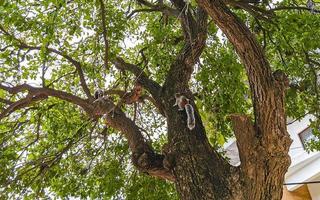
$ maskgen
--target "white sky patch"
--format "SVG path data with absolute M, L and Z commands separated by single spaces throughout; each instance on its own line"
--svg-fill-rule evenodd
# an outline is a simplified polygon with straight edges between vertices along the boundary
M 120 47 L 124 50 L 131 48 L 133 48 L 138 45 L 143 43 L 143 40 L 139 39 L 137 34 L 135 37 L 135 35 L 131 36 L 132 35 L 127 35 L 123 42 L 120 45 Z M 142 26 L 140 27 L 139 28 L 139 32 L 141 33 L 145 31 L 146 30 L 146 26 Z
M 217 32 L 217 37 L 218 37 L 220 42 L 223 43 L 227 40 L 226 36 L 224 34 L 220 28 L 219 28 Z

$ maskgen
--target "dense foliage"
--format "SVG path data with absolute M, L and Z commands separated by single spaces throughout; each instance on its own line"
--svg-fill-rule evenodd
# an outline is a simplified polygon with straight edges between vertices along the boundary
M 32 1 L 5 1 L 0 1 L 0 85 L 12 87 L 26 83 L 35 87 L 51 88 L 67 92 L 85 99 L 86 97 L 78 67 L 82 69 L 85 81 L 91 94 L 98 88 L 129 91 L 135 83 L 135 78 L 132 74 L 120 71 L 114 67 L 113 62 L 116 56 L 120 56 L 130 63 L 135 63 L 157 82 L 162 84 L 171 63 L 182 46 L 183 37 L 179 21 L 176 17 L 157 10 L 151 10 L 146 6 L 133 0 L 110 1 L 54 0 Z M 91 118 L 78 106 L 55 97 L 48 97 L 0 115 L 0 198 L 19 198 L 32 199 L 57 197 L 64 198 L 68 197 L 116 199 L 178 199 L 173 184 L 144 175 L 136 171 L 130 161 L 130 152 L 126 141 L 121 134 L 105 125 L 104 120 Z M 287 73 L 290 81 L 286 103 L 287 113 L 291 118 L 298 119 L 310 114 L 315 116 L 312 126 L 316 135 L 320 137 L 317 128 L 320 124 L 320 76 L 320 14 L 314 14 L 305 9 L 305 2 L 301 1 L 284 0 L 276 3 L 265 2 L 254 5 L 262 12 L 247 12 L 236 6 L 232 9 L 255 34 L 265 51 L 273 70 L 281 69 Z M 190 86 L 193 91 L 211 144 L 220 149 L 227 139 L 233 136 L 228 116 L 233 113 L 252 114 L 252 104 L 246 75 L 242 65 L 232 46 L 213 22 L 209 21 L 207 45 L 195 67 Z M 144 130 L 145 136 L 157 151 L 161 152 L 161 146 L 166 140 L 166 121 L 148 100 L 137 105 L 136 110 L 133 105 L 123 106 L 127 114 Z M 27 97 L 27 92 L 13 94 L 0 87 L 0 112 L 7 111 L 11 104 Z M 193 9 L 197 4 L 192 0 L 186 9 Z M 311 147 L 320 150 L 320 145 L 313 141 Z M 121 97 L 113 95 L 114 102 L 120 101 Z M 170 1 L 163 1 L 170 8 Z

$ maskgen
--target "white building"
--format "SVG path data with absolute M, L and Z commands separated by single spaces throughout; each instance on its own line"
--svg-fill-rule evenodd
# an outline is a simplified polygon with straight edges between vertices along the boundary
M 310 116 L 298 121 L 293 121 L 289 122 L 287 127 L 290 135 L 293 141 L 290 148 L 289 154 L 291 157 L 291 164 L 285 176 L 285 183 L 289 183 L 291 184 L 284 187 L 284 193 L 283 200 L 320 200 L 320 183 L 311 183 L 314 182 L 320 181 L 320 152 L 312 152 L 308 153 L 305 149 L 304 144 L 313 137 L 311 128 L 309 128 L 310 121 L 311 117 Z M 226 151 L 226 155 L 230 158 L 230 163 L 236 166 L 240 164 L 239 156 L 238 151 L 235 140 L 230 140 L 225 146 Z M 309 184 L 295 184 L 298 183 L 307 183 Z

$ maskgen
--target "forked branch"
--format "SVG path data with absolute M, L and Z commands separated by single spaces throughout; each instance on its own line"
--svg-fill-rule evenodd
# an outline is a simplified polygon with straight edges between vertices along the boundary
M 148 77 L 146 73 L 136 65 L 125 62 L 122 58 L 118 57 L 114 62 L 116 68 L 120 70 L 128 71 L 134 74 L 136 78 L 136 81 L 140 83 L 145 89 L 149 91 L 150 95 L 151 94 L 157 105 L 157 107 L 161 108 L 162 106 L 160 94 L 161 90 L 161 86 L 157 83 Z
M 87 85 L 83 71 L 82 67 L 80 62 L 76 60 L 69 55 L 56 49 L 48 47 L 45 47 L 48 52 L 57 54 L 58 55 L 64 58 L 74 65 L 78 73 L 80 80 L 81 85 L 88 99 L 89 98 L 91 101 L 93 98 Z M 7 31 L 1 24 L 0 26 L 0 31 L 1 31 L 8 37 L 9 37 L 18 42 L 18 46 L 17 47 L 21 49 L 36 50 L 40 50 L 43 48 L 39 46 L 31 46 L 27 44 L 23 41 Z
M 26 91 L 28 92 L 27 97 L 12 103 L 0 113 L 0 119 L 19 109 L 30 106 L 31 103 L 45 99 L 49 96 L 55 97 L 72 103 L 78 105 L 86 111 L 90 117 L 95 117 L 104 115 L 106 120 L 106 124 L 119 131 L 122 132 L 128 141 L 130 149 L 133 152 L 132 157 L 133 164 L 141 171 L 149 174 L 153 176 L 172 181 L 175 179 L 173 174 L 168 170 L 163 167 L 163 162 L 164 156 L 160 154 L 155 153 L 151 146 L 146 141 L 138 126 L 133 121 L 127 117 L 123 111 L 119 108 L 109 99 L 105 99 L 103 104 L 104 108 L 96 105 L 100 102 L 95 103 L 85 100 L 66 92 L 52 89 L 50 88 L 40 88 L 31 86 L 27 84 L 24 84 L 13 87 L 5 86 L 7 85 L 0 84 L 0 89 L 4 90 L 11 94 L 17 94 Z

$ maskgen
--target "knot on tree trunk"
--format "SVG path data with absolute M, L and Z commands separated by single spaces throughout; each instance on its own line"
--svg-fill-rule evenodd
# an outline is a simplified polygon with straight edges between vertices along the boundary
M 164 144 L 162 148 L 162 152 L 164 156 L 163 163 L 163 167 L 168 170 L 172 170 L 175 166 L 176 162 L 175 164 L 175 157 L 173 153 L 172 154 L 172 149 L 171 149 L 169 144 L 167 143 L 165 144 Z
M 162 161 L 164 156 L 163 155 L 155 154 L 154 152 L 145 150 L 141 150 L 143 151 L 137 151 L 132 154 L 132 160 L 134 164 L 135 165 L 140 169 L 138 170 L 144 171 L 149 169 L 156 165 L 159 165 Z
M 132 162 L 138 169 L 138 170 L 147 174 L 167 180 L 171 181 L 175 181 L 175 178 L 171 171 L 165 168 L 163 164 L 165 156 L 160 154 L 155 153 L 151 151 L 145 150 L 140 150 L 142 151 L 137 151 L 132 154 Z
M 164 167 L 163 163 L 164 161 L 165 156 L 160 154 L 155 153 L 151 151 L 145 150 L 139 150 L 141 151 L 137 151 L 132 154 L 132 160 L 133 164 L 137 167 L 139 171 L 146 173 L 153 176 L 172 181 L 176 180 L 171 172 L 171 171 Z
M 148 168 L 151 164 L 151 159 L 149 155 L 145 152 L 144 153 L 139 156 L 141 157 L 139 157 L 137 162 L 140 167 L 144 168 Z

